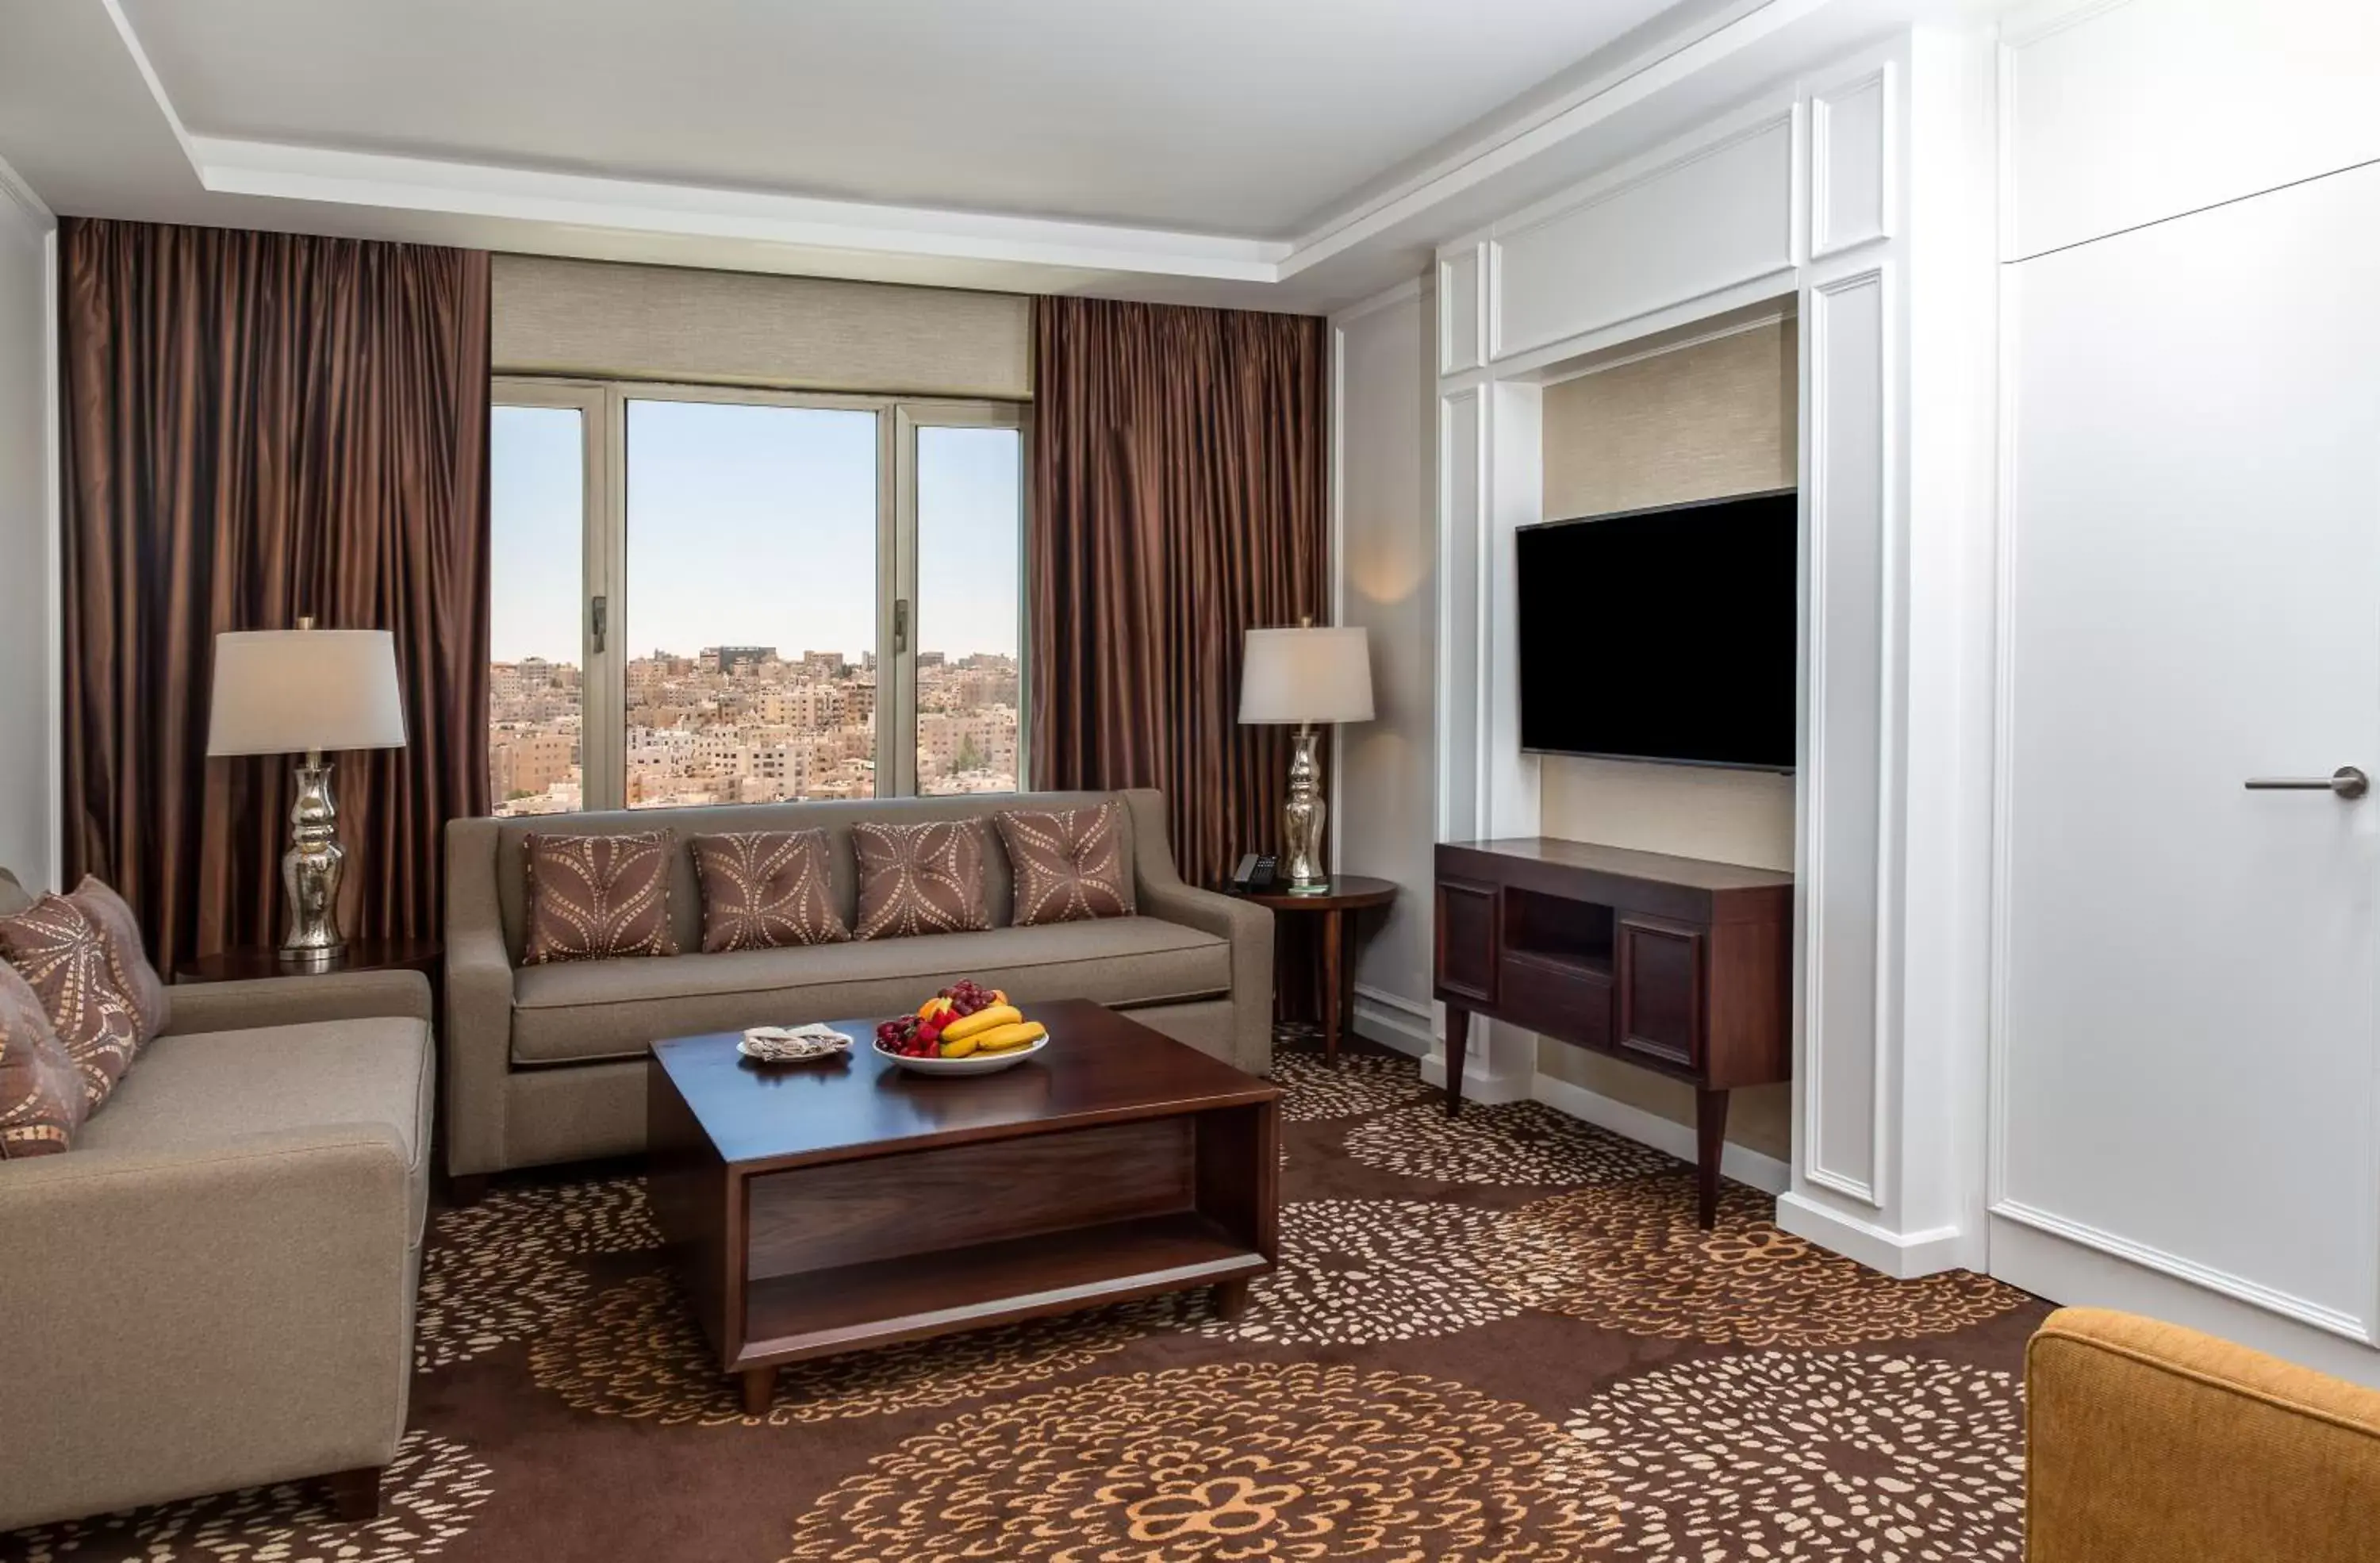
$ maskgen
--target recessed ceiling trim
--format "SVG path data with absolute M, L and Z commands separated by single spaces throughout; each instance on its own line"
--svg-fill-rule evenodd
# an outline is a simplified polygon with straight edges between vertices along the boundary
M 101 3 L 202 188 L 225 194 L 544 224 L 619 233 L 736 240 L 811 249 L 1275 285 L 1354 251 L 1397 229 L 1426 224 L 1434 210 L 1593 132 L 1600 126 L 1845 0 L 1749 0 L 1718 21 L 1706 15 L 1620 66 L 1488 130 L 1390 188 L 1363 196 L 1291 241 L 790 195 L 195 135 L 184 123 L 119 0 Z
M 1215 236 L 1151 229 L 818 199 L 202 137 L 190 139 L 196 168 L 204 188 L 224 193 L 570 224 L 623 231 L 728 238 L 878 253 L 970 259 L 1264 283 L 1278 282 L 1287 242 Z
M 118 0 L 101 0 L 104 9 L 152 97 L 194 170 L 199 168 L 199 159 L 193 145 L 193 138 L 166 91 L 159 74 Z
M 1832 0 L 1772 0 L 1698 36 L 1669 40 L 1628 64 L 1584 84 L 1543 110 L 1499 130 L 1364 206 L 1330 218 L 1295 242 L 1281 272 L 1284 279 L 1415 218 L 1480 184 L 1585 134 L 1602 123 L 1836 3 Z

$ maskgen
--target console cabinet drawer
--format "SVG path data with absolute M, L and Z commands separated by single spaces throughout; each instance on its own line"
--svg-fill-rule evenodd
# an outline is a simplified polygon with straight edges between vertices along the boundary
M 1527 1015 L 1533 1029 L 1563 1041 L 1608 1051 L 1613 1043 L 1613 989 L 1610 975 L 1589 967 L 1508 951 L 1501 963 L 1501 1006 L 1511 1012 Z

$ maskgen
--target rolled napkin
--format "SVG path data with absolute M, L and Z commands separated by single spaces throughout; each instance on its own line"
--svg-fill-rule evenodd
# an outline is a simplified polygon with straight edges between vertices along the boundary
M 737 1050 L 747 1057 L 768 1062 L 807 1061 L 842 1054 L 853 1045 L 852 1037 L 820 1023 L 794 1027 L 760 1026 L 745 1030 Z

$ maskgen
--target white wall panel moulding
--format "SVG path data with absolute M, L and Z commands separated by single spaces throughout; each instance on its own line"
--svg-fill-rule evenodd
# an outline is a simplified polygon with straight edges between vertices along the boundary
M 1759 279 L 1789 274 L 1795 262 L 1793 198 L 1800 110 L 1790 99 L 1730 116 L 1715 132 L 1634 163 L 1495 225 L 1489 243 L 1489 354 L 1495 360 L 1708 297 Z

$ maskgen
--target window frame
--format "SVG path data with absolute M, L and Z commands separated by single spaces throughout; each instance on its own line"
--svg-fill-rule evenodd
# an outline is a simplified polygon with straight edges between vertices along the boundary
M 1028 715 L 1031 591 L 1025 528 L 1030 507 L 1030 404 L 990 399 L 858 394 L 653 381 L 499 375 L 492 377 L 492 406 L 564 407 L 580 411 L 584 447 L 581 641 L 581 811 L 624 810 L 626 806 L 626 632 L 632 625 L 627 558 L 627 408 L 632 401 L 672 401 L 871 412 L 877 417 L 877 688 L 874 743 L 876 797 L 916 795 L 917 783 L 917 434 L 923 428 L 1012 428 L 1018 433 L 1018 670 L 1016 769 L 1019 792 L 1029 786 Z M 599 601 L 605 627 L 600 643 L 596 631 Z

